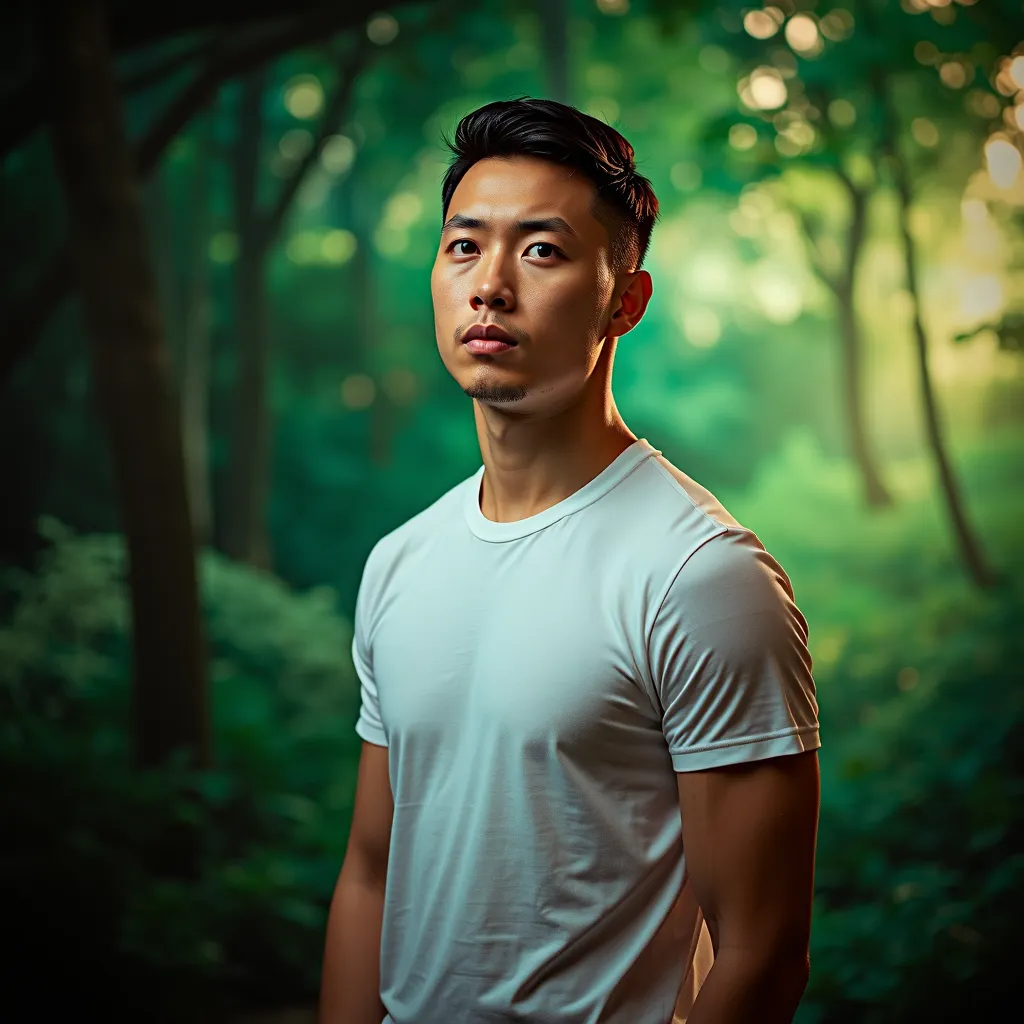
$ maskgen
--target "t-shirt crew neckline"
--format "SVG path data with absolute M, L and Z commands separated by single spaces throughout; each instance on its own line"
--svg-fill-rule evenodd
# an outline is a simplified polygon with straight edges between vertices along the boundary
M 504 542 L 516 540 L 539 531 L 595 502 L 613 489 L 648 458 L 661 455 L 660 451 L 653 448 L 644 438 L 636 440 L 602 471 L 584 486 L 561 501 L 537 514 L 514 522 L 494 522 L 485 517 L 480 508 L 480 494 L 485 467 L 481 466 L 471 478 L 465 493 L 464 510 L 467 526 L 476 537 L 489 542 Z

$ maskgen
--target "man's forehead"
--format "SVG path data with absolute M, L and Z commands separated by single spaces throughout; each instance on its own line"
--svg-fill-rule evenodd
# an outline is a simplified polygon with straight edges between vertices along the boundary
M 582 234 L 601 223 L 595 219 L 593 207 L 596 191 L 592 183 L 575 169 L 532 158 L 491 158 L 479 161 L 470 167 L 453 193 L 447 213 L 449 219 L 455 215 L 505 224 L 560 217 L 577 233 Z

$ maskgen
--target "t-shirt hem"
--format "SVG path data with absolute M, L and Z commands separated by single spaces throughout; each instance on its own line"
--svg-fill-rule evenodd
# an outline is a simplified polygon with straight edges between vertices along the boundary
M 383 730 L 377 728 L 360 718 L 355 725 L 355 731 L 360 738 L 375 745 L 387 747 L 388 743 L 387 737 Z
M 676 772 L 695 771 L 761 760 L 818 749 L 820 745 L 819 726 L 806 726 L 799 729 L 758 737 L 729 740 L 688 751 L 671 752 L 673 768 Z

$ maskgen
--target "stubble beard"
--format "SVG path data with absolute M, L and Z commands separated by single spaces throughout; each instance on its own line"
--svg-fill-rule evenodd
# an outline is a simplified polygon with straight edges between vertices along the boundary
M 528 392 L 526 386 L 476 380 L 468 386 L 463 388 L 464 393 L 470 398 L 486 404 L 509 404 L 521 401 L 527 396 Z

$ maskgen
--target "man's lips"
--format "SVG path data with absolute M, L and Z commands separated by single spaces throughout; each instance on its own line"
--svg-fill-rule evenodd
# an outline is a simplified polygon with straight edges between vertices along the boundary
M 515 340 L 506 332 L 496 325 L 482 325 L 476 324 L 469 328 L 462 337 L 462 342 L 467 343 L 475 339 L 501 342 L 507 346 L 512 346 L 516 344 Z
M 510 350 L 517 342 L 506 332 L 495 325 L 481 325 L 477 324 L 469 328 L 462 337 L 462 343 L 468 351 L 474 354 L 482 354 L 493 355 Z

